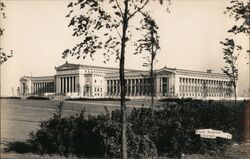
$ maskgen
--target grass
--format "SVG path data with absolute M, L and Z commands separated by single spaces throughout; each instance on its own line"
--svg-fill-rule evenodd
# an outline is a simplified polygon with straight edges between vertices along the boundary
M 70 156 L 68 157 L 57 155 L 38 155 L 30 153 L 24 154 L 20 154 L 12 152 L 10 153 L 1 153 L 1 159 L 80 159 L 74 156 Z
M 188 159 L 223 159 L 249 159 L 250 157 L 250 144 L 241 144 L 239 145 L 233 145 L 229 146 L 225 152 L 226 153 L 220 154 L 212 154 L 214 155 L 208 154 L 200 154 L 184 155 L 183 158 Z M 2 152 L 0 158 L 3 159 L 79 159 L 78 157 L 74 156 L 68 156 L 68 157 L 57 155 L 39 155 L 30 153 L 26 153 L 22 154 L 13 152 Z M 159 159 L 169 159 L 171 158 L 159 157 Z

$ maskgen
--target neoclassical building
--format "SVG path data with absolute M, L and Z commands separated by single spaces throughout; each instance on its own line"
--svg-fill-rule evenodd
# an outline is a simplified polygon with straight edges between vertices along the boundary
M 33 77 L 25 76 L 20 79 L 20 88 L 19 95 L 43 95 L 64 96 L 74 98 L 80 97 L 91 98 L 119 98 L 120 92 L 119 69 L 115 68 L 73 64 L 67 62 L 64 64 L 55 68 L 56 72 L 54 76 Z M 171 68 L 164 67 L 164 68 L 154 71 L 154 94 L 156 98 L 184 98 L 207 99 L 225 99 L 229 97 L 229 79 L 226 75 L 218 73 L 213 73 L 210 69 L 206 72 Z M 148 98 L 151 93 L 149 71 L 141 70 L 135 70 L 125 69 L 125 89 L 127 98 Z

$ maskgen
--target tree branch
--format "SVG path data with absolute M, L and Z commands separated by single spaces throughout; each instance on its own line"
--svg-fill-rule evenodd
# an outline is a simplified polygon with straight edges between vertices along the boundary
M 122 38 L 121 34 L 120 33 L 116 27 L 115 28 L 120 38 Z
M 115 0 L 116 2 L 116 4 L 119 9 L 122 16 L 123 18 L 123 13 L 119 4 L 117 0 Z
M 128 18 L 128 20 L 133 17 L 136 13 L 141 11 L 146 5 L 149 1 L 150 0 L 146 0 L 146 2 L 141 6 L 143 7 L 141 7 L 137 10 L 132 13 Z

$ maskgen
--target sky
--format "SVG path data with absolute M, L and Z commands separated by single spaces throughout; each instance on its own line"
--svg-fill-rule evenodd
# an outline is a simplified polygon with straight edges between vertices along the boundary
M 1 27 L 5 28 L 4 36 L 1 37 L 0 45 L 6 51 L 13 50 L 15 55 L 1 66 L 1 96 L 8 96 L 13 94 L 12 89 L 16 93 L 20 77 L 25 76 L 46 76 L 55 74 L 55 67 L 61 65 L 67 61 L 72 63 L 112 67 L 118 67 L 118 62 L 112 60 L 105 65 L 102 53 L 98 53 L 94 55 L 94 59 L 89 58 L 76 60 L 76 57 L 70 58 L 62 59 L 62 52 L 66 49 L 71 48 L 76 44 L 76 40 L 72 35 L 72 28 L 68 28 L 69 20 L 71 19 L 65 17 L 69 11 L 67 7 L 69 1 L 65 0 L 3 0 L 6 6 L 5 11 L 7 18 L 1 21 Z M 226 0 L 172 0 L 172 4 L 169 8 L 171 13 L 166 12 L 166 8 L 164 8 L 155 3 L 149 5 L 146 9 L 150 10 L 159 27 L 160 43 L 161 49 L 157 56 L 158 62 L 154 67 L 159 69 L 165 66 L 172 68 L 186 69 L 204 71 L 211 69 L 215 72 L 222 72 L 221 70 L 224 66 L 222 47 L 219 42 L 230 36 L 227 31 L 233 25 L 234 21 L 224 14 L 225 8 L 230 3 Z M 239 95 L 243 95 L 248 89 L 248 56 L 243 50 L 238 60 L 239 76 Z M 131 54 L 129 48 L 126 57 L 125 68 L 134 69 L 147 69 L 142 66 L 143 63 L 142 55 L 135 55 Z M 248 38 L 243 35 L 235 37 L 236 41 L 246 48 L 248 47 Z

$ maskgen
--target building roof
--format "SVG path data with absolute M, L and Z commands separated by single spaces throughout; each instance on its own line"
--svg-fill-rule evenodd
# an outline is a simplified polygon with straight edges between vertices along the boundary
M 75 68 L 73 69 L 86 68 L 90 68 L 102 70 L 109 70 L 117 72 L 119 71 L 119 68 L 111 67 L 102 66 L 98 66 L 86 65 L 78 64 L 68 63 L 67 60 L 64 64 L 54 68 L 57 70 L 59 70 L 63 68 L 68 67 L 68 69 L 72 69 Z M 143 70 L 127 69 L 125 69 L 126 73 L 128 71 L 143 71 Z

